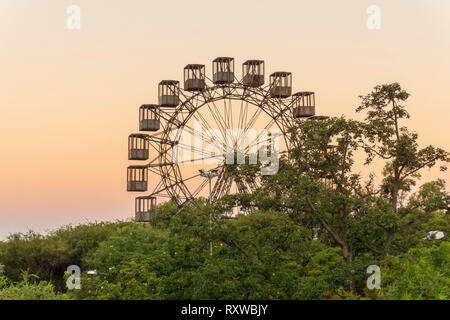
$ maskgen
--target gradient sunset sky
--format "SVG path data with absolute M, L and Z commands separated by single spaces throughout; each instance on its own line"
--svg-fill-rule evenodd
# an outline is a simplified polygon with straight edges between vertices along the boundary
M 31 229 L 43 231 L 65 224 L 130 218 L 134 211 L 134 194 L 126 193 L 127 135 L 138 130 L 138 106 L 157 102 L 157 83 L 163 79 L 182 79 L 182 68 L 189 63 L 204 63 L 209 76 L 211 72 L 211 61 L 218 56 L 234 56 L 239 77 L 241 63 L 248 59 L 261 59 L 266 61 L 266 75 L 274 70 L 292 71 L 294 91 L 307 90 L 315 91 L 317 107 L 320 114 L 361 118 L 353 113 L 359 102 L 358 96 L 370 92 L 376 84 L 399 82 L 411 95 L 407 105 L 412 117 L 405 125 L 419 132 L 421 145 L 433 144 L 450 150 L 449 128 L 450 108 L 450 0 L 444 0 L 325 0 L 306 1 L 298 0 L 157 1 L 77 0 L 0 0 L 0 240 L 10 233 Z M 68 5 L 78 5 L 81 9 L 81 30 L 69 30 L 66 25 Z M 381 30 L 367 29 L 367 7 L 377 4 L 381 9 Z M 450 174 L 433 170 L 424 172 L 422 182 L 442 178 L 450 182 Z

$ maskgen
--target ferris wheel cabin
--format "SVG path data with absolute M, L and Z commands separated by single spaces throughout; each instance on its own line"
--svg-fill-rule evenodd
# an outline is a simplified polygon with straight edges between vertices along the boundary
M 294 94 L 293 95 L 293 108 L 294 106 L 293 113 L 295 118 L 304 118 L 311 117 L 315 115 L 315 96 L 314 92 L 299 92 Z
M 156 197 L 149 196 L 146 196 L 142 197 L 137 197 L 135 201 L 135 221 L 138 222 L 151 222 L 152 218 L 156 215 Z
M 127 191 L 136 192 L 142 192 L 147 191 L 148 175 L 148 168 L 145 166 L 129 166 L 127 169 Z
M 243 83 L 244 86 L 253 87 L 258 87 L 264 85 L 264 80 L 265 70 L 264 61 L 260 60 L 248 60 L 243 63 L 242 67 Z
M 192 92 L 195 91 L 199 91 L 203 90 L 206 86 L 205 79 L 205 65 L 197 64 L 188 64 L 184 69 L 184 90 Z
M 213 84 L 228 84 L 234 82 L 234 58 L 228 57 L 219 57 L 214 59 L 212 64 L 213 72 Z
M 291 96 L 292 86 L 292 73 L 288 72 L 275 72 L 270 75 L 270 93 L 272 97 L 277 98 L 286 98 L 290 96 Z
M 159 106 L 157 105 L 152 105 L 146 104 L 148 105 L 143 105 L 140 107 L 139 114 L 139 130 L 142 131 L 158 131 L 160 128 L 160 123 Z
M 174 107 L 178 106 L 179 102 L 179 81 L 171 80 L 164 80 L 159 83 L 158 89 L 159 103 L 160 107 Z
M 128 160 L 148 160 L 149 156 L 149 143 L 147 139 L 149 135 L 143 134 L 131 134 L 128 138 Z

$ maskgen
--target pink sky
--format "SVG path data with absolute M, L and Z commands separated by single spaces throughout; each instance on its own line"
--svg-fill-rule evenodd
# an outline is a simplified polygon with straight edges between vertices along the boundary
M 137 111 L 140 104 L 157 102 L 157 83 L 163 79 L 182 79 L 182 68 L 189 63 L 205 63 L 207 74 L 211 73 L 211 60 L 218 56 L 236 57 L 236 70 L 246 59 L 262 59 L 266 61 L 266 73 L 281 70 L 292 71 L 294 91 L 311 90 L 316 92 L 317 107 L 321 114 L 354 117 L 359 95 L 368 93 L 375 85 L 397 81 L 412 94 L 407 106 L 413 118 L 407 124 L 419 132 L 421 145 L 434 144 L 450 150 L 448 127 L 450 112 L 450 0 L 344 1 L 255 1 L 142 1 L 80 0 L 62 1 L 40 0 L 1 0 L 0 5 L 0 148 L 2 156 L 0 170 L 0 239 L 11 232 L 24 231 L 28 228 L 44 231 L 64 224 L 98 220 L 124 219 L 132 216 L 134 208 L 133 195 L 126 193 L 125 172 L 127 164 L 127 135 L 137 130 Z M 81 30 L 68 30 L 66 26 L 67 8 L 71 3 L 81 7 Z M 368 30 L 366 8 L 373 3 L 381 7 L 381 30 Z M 423 182 L 440 177 L 450 181 L 450 174 L 433 170 L 424 174 Z

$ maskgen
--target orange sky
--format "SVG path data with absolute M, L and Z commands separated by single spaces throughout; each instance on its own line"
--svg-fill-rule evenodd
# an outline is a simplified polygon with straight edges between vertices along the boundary
M 1 152 L 0 181 L 0 239 L 11 232 L 32 228 L 41 231 L 64 224 L 98 220 L 124 219 L 131 216 L 134 209 L 133 196 L 125 192 L 125 169 L 127 165 L 127 135 L 137 130 L 137 108 L 144 103 L 157 102 L 157 83 L 163 79 L 182 79 L 182 68 L 189 63 L 205 63 L 209 75 L 211 71 L 211 60 L 218 56 L 234 56 L 239 76 L 240 64 L 247 59 L 262 59 L 266 61 L 266 73 L 281 70 L 292 71 L 294 91 L 315 90 L 318 112 L 322 114 L 353 117 L 359 95 L 367 93 L 377 84 L 398 81 L 412 95 L 407 104 L 412 117 L 407 125 L 420 132 L 420 144 L 434 144 L 450 150 L 450 140 L 447 132 L 450 113 L 450 0 L 422 0 L 270 1 L 266 0 L 226 1 L 148 1 L 76 0 L 66 1 L 38 0 L 0 0 L 0 148 Z M 81 30 L 68 30 L 66 26 L 66 8 L 73 3 L 81 7 Z M 381 30 L 371 30 L 366 28 L 367 6 L 377 4 L 381 9 Z M 450 181 L 450 174 L 434 170 L 425 174 L 423 182 L 440 177 Z

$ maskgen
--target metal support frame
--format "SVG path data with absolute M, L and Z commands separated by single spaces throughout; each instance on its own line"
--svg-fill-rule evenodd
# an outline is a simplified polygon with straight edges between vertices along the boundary
M 194 134 L 193 128 L 190 123 L 194 120 L 202 121 L 205 130 L 213 127 L 208 121 L 213 121 L 222 133 L 231 126 L 236 119 L 238 124 L 243 130 L 255 127 L 258 122 L 264 116 L 266 122 L 257 124 L 263 129 L 276 128 L 280 131 L 285 148 L 280 153 L 289 153 L 291 142 L 287 129 L 295 123 L 293 100 L 282 96 L 274 96 L 274 88 L 282 84 L 291 88 L 292 84 L 291 72 L 273 73 L 272 76 L 284 77 L 285 82 L 269 81 L 268 85 L 263 85 L 265 68 L 263 60 L 248 60 L 243 65 L 243 79 L 235 79 L 234 58 L 223 57 L 213 60 L 213 73 L 218 72 L 232 72 L 234 78 L 223 81 L 208 78 L 204 71 L 204 65 L 187 65 L 184 70 L 184 81 L 194 76 L 189 73 L 193 66 L 199 71 L 198 77 L 204 81 L 205 85 L 203 89 L 188 90 L 179 88 L 178 81 L 172 80 L 159 82 L 159 96 L 164 95 L 166 91 L 173 87 L 170 93 L 179 98 L 179 105 L 155 105 L 158 111 L 159 130 L 145 136 L 149 146 L 150 156 L 146 167 L 151 177 L 150 182 L 156 179 L 157 183 L 151 190 L 148 197 L 164 197 L 173 200 L 178 206 L 182 207 L 188 203 L 194 202 L 204 188 L 209 184 L 209 204 L 231 192 L 232 183 L 236 184 L 237 192 L 242 193 L 251 193 L 261 183 L 256 176 L 253 182 L 242 181 L 236 182 L 227 177 L 225 166 L 221 165 L 207 172 L 214 172 L 216 180 L 214 185 L 210 176 L 194 189 L 189 187 L 189 183 L 205 177 L 202 173 L 187 175 L 182 168 L 182 164 L 173 160 L 172 153 L 175 148 L 185 147 L 181 141 L 173 136 L 173 131 L 181 129 Z M 244 78 L 248 72 L 262 77 L 254 85 L 244 84 Z M 208 112 L 213 120 L 205 118 L 204 112 Z M 198 151 L 204 161 L 205 157 L 201 150 L 194 150 L 194 153 Z M 249 113 L 250 108 L 255 108 L 255 113 Z M 250 153 L 248 146 L 244 153 Z

